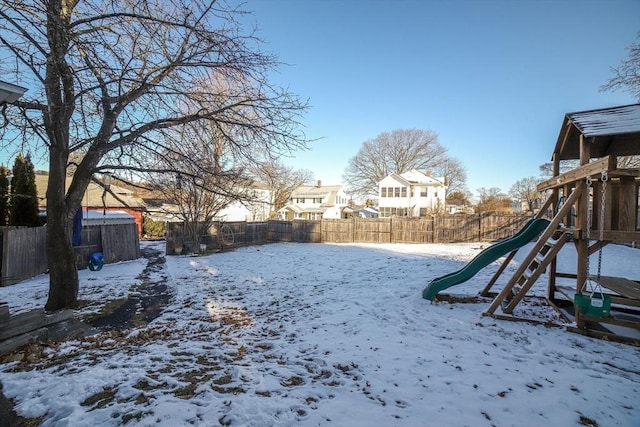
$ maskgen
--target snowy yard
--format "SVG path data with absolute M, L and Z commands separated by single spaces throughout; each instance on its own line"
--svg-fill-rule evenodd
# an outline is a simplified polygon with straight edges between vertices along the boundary
M 41 419 L 44 426 L 103 426 L 126 425 L 171 426 L 541 426 L 640 426 L 640 348 L 597 340 L 566 332 L 563 328 L 497 320 L 481 316 L 488 303 L 468 304 L 429 303 L 420 296 L 425 285 L 432 279 L 460 268 L 481 250 L 481 244 L 418 245 L 298 244 L 290 243 L 241 248 L 235 251 L 198 257 L 169 257 L 143 279 L 167 285 L 171 299 L 159 316 L 146 325 L 53 344 L 31 346 L 21 360 L 0 364 L 0 377 L 5 395 L 15 400 L 18 414 Z M 100 272 L 80 271 L 81 299 L 88 302 L 78 316 L 97 311 L 104 303 L 139 291 L 146 259 L 106 266 Z M 0 290 L 0 300 L 7 301 L 13 313 L 45 305 L 48 277 L 43 276 Z M 640 279 L 640 250 L 610 245 L 605 248 L 602 273 Z M 457 294 L 476 295 L 499 265 L 494 263 L 468 282 L 448 290 Z M 574 265 L 572 248 L 568 245 L 559 265 Z M 143 243 L 163 251 L 164 242 Z

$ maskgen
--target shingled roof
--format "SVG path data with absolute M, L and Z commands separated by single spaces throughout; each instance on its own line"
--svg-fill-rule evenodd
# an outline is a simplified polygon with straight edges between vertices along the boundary
M 580 135 L 583 135 L 591 146 L 591 158 L 599 158 L 609 155 L 622 156 L 640 154 L 640 103 L 630 105 L 570 113 L 566 114 L 560 131 L 554 152 L 560 160 L 580 159 Z
M 110 189 L 105 198 L 105 203 L 107 208 L 123 208 L 140 209 L 145 207 L 144 201 L 140 198 L 135 196 L 133 191 L 111 184 Z M 82 206 L 89 207 L 103 207 L 102 196 L 104 192 L 103 186 L 91 180 L 88 186 L 82 201 Z M 48 185 L 48 174 L 36 173 L 36 184 L 39 202 L 39 205 L 43 207 L 46 206 L 46 193 Z M 67 187 L 70 183 L 70 179 L 67 179 Z

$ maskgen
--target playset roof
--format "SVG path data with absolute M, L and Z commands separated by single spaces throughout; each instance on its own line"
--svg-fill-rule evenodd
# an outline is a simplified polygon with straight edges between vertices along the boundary
M 584 136 L 591 145 L 591 158 L 597 158 L 609 155 L 623 156 L 640 154 L 640 104 L 570 113 L 566 113 L 553 154 L 559 155 L 559 160 L 580 159 L 580 134 Z

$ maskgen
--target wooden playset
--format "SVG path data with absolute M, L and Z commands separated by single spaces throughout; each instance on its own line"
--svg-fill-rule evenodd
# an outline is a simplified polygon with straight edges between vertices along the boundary
M 539 192 L 550 191 L 550 197 L 539 212 L 538 217 L 548 216 L 549 223 L 511 278 L 498 294 L 489 292 L 517 251 L 510 253 L 482 292 L 483 296 L 496 296 L 484 314 L 500 318 L 518 319 L 515 309 L 544 272 L 548 274 L 547 300 L 566 320 L 575 324 L 569 330 L 591 336 L 640 343 L 640 277 L 611 277 L 601 275 L 602 248 L 610 243 L 640 245 L 639 193 L 640 183 L 640 169 L 625 167 L 629 156 L 640 156 L 640 104 L 566 114 L 552 157 L 553 177 L 538 185 Z M 577 264 L 575 272 L 559 272 L 556 257 L 562 246 L 573 244 L 577 252 Z M 560 160 L 579 160 L 580 166 L 560 174 Z M 557 284 L 559 278 L 568 279 L 576 285 L 569 288 Z M 640 248 L 638 250 L 637 269 L 640 274 Z M 596 263 L 590 256 L 598 254 Z

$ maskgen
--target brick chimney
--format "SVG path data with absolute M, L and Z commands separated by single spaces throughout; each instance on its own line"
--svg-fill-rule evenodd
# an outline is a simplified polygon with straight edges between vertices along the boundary
M 322 186 L 322 182 L 321 180 L 317 180 L 317 186 L 318 188 Z

